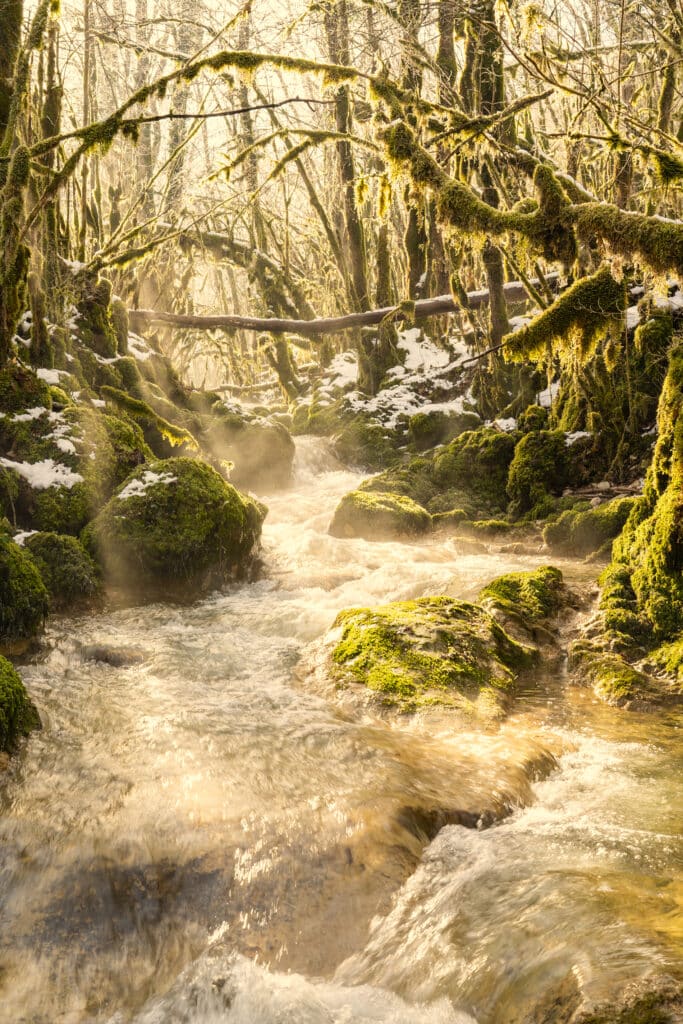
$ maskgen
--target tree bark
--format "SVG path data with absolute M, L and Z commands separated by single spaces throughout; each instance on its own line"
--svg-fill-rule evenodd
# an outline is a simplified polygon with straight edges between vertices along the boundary
M 306 320 L 289 320 L 228 315 L 204 316 L 183 315 L 151 310 L 131 310 L 130 315 L 132 324 L 139 329 L 150 323 L 165 323 L 181 328 L 235 331 L 241 329 L 277 334 L 288 333 L 310 338 L 378 324 L 387 318 L 401 320 L 409 316 L 419 319 L 456 312 L 463 308 L 450 294 L 414 302 L 409 312 L 402 312 L 401 307 L 389 307 L 335 317 Z M 507 302 L 521 302 L 529 299 L 523 282 L 507 282 L 502 288 Z M 469 309 L 476 309 L 488 305 L 489 299 L 488 289 L 468 293 Z M 559 274 L 548 274 L 545 279 L 553 285 L 558 285 Z

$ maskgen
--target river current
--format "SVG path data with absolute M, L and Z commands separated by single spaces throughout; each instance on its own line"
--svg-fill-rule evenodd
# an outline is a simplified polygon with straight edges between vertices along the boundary
M 536 567 L 548 557 L 468 552 L 452 538 L 435 536 L 415 545 L 333 539 L 326 532 L 336 503 L 361 477 L 336 465 L 321 440 L 299 439 L 294 487 L 264 498 L 270 509 L 263 533 L 264 576 L 190 606 L 156 605 L 51 620 L 38 658 L 21 669 L 44 723 L 0 781 L 0 1022 L 11 1024 L 521 1024 L 536 1005 L 559 991 L 598 1001 L 649 972 L 683 975 L 683 716 L 674 710 L 654 717 L 605 708 L 582 689 L 568 687 L 560 666 L 521 692 L 511 719 L 494 732 L 442 719 L 435 725 L 384 721 L 344 708 L 310 684 L 302 668 L 341 608 L 443 593 L 471 600 L 484 583 L 502 572 Z M 585 585 L 596 568 L 560 561 L 569 582 Z M 441 809 L 456 811 L 464 823 L 429 829 Z M 108 652 L 106 662 L 93 657 L 95 647 Z

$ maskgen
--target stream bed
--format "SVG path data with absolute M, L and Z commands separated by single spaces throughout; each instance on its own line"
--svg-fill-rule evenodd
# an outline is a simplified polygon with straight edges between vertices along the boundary
M 45 725 L 0 780 L 0 1023 L 13 1024 L 517 1024 L 556 990 L 599 1001 L 647 973 L 683 975 L 683 716 L 679 710 L 652 716 L 616 711 L 596 703 L 590 692 L 568 687 L 560 671 L 521 692 L 512 717 L 496 732 L 443 724 L 437 730 L 354 715 L 306 685 L 298 666 L 343 608 L 444 593 L 470 600 L 496 574 L 544 564 L 544 556 L 466 554 L 452 538 L 435 536 L 415 545 L 333 539 L 326 532 L 337 500 L 362 478 L 336 465 L 322 440 L 298 440 L 296 482 L 290 490 L 265 497 L 264 576 L 190 606 L 154 605 L 50 621 L 40 657 L 21 671 Z M 496 820 L 488 829 L 447 823 L 433 839 L 420 825 L 439 809 L 457 810 L 463 821 Z M 570 582 L 586 583 L 596 567 L 556 560 Z M 91 656 L 97 647 L 116 653 L 107 663 Z

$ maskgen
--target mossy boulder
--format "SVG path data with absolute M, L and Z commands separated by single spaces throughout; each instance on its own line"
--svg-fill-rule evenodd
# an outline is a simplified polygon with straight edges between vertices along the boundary
M 444 410 L 435 409 L 415 413 L 410 418 L 408 424 L 408 437 L 413 447 L 419 451 L 423 451 L 449 441 L 468 430 L 476 430 L 480 423 L 480 417 L 474 413 L 450 413 Z
M 239 492 L 206 463 L 188 457 L 154 461 L 135 470 L 85 530 L 82 537 L 85 548 L 103 567 L 106 582 L 134 596 L 161 595 L 176 597 L 194 596 L 245 572 L 249 566 L 260 535 L 265 508 Z
M 397 494 L 356 490 L 346 495 L 336 508 L 329 531 L 332 536 L 343 538 L 360 537 L 370 540 L 380 540 L 398 537 L 416 537 L 431 530 L 431 515 L 410 498 Z
M 576 556 L 586 556 L 604 550 L 606 544 L 618 536 L 627 521 L 636 499 L 632 497 L 621 497 L 587 509 L 565 510 L 557 519 L 546 526 L 543 532 L 544 542 L 556 551 Z
M 446 511 L 450 508 L 463 507 L 476 513 L 504 511 L 506 504 L 506 487 L 509 467 L 514 455 L 516 436 L 487 428 L 481 428 L 475 431 L 466 431 L 437 454 L 433 461 L 431 478 L 441 494 L 451 491 L 445 503 L 442 499 L 438 508 L 430 506 L 430 511 Z M 459 494 L 467 496 L 465 502 L 458 500 Z
M 479 600 L 506 612 L 513 612 L 532 622 L 539 622 L 547 619 L 556 614 L 567 602 L 567 592 L 560 569 L 550 566 L 544 566 L 534 571 L 526 572 L 515 572 L 503 575 L 493 580 L 480 591 Z
M 396 437 L 393 431 L 364 415 L 358 415 L 344 427 L 334 441 L 334 450 L 339 459 L 347 465 L 359 466 L 371 470 L 382 470 L 398 460 Z
M 405 465 L 394 466 L 362 482 L 358 490 L 364 492 L 375 492 L 399 494 L 407 497 L 426 508 L 438 493 L 438 486 L 432 478 L 433 466 L 433 461 L 425 457 L 414 457 Z
M 12 751 L 20 737 L 28 735 L 31 731 L 40 727 L 40 720 L 37 710 L 29 698 L 22 680 L 10 662 L 0 655 L 0 751 L 8 753 Z
M 516 446 L 509 468 L 507 491 L 510 501 L 510 514 L 516 517 L 530 514 L 535 518 L 545 515 L 553 506 L 551 495 L 560 495 L 567 482 L 567 447 L 564 431 L 539 430 L 526 433 Z
M 101 589 L 101 577 L 97 566 L 78 540 L 73 536 L 39 532 L 26 537 L 25 547 L 32 557 L 50 597 L 50 605 L 53 610 L 63 610 L 87 604 L 97 596 Z
M 500 718 L 510 704 L 517 674 L 534 662 L 534 652 L 513 640 L 482 607 L 446 597 L 429 597 L 377 607 L 349 609 L 339 614 L 333 626 L 332 670 L 335 681 L 342 688 L 364 687 L 381 705 L 408 711 L 431 705 L 442 705 L 486 717 Z
M 48 594 L 37 568 L 30 556 L 4 533 L 0 531 L 0 650 L 21 650 L 41 630 L 48 612 Z

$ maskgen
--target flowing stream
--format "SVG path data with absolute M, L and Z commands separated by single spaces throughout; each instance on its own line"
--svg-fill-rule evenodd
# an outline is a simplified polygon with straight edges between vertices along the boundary
M 361 477 L 336 465 L 320 440 L 300 439 L 293 489 L 265 498 L 270 510 L 264 531 L 265 576 L 189 607 L 157 605 L 51 621 L 40 658 L 21 671 L 45 723 L 0 781 L 0 1021 L 4 1024 L 367 1024 L 514 1024 L 556 992 L 598 1000 L 648 972 L 683 974 L 683 748 L 680 711 L 651 717 L 605 709 L 585 691 L 568 688 L 559 669 L 527 687 L 506 725 L 491 732 L 446 719 L 430 729 L 353 714 L 307 684 L 300 667 L 342 608 L 441 593 L 469 599 L 495 574 L 540 565 L 546 558 L 504 554 L 466 554 L 453 539 L 436 536 L 415 545 L 333 539 L 326 532 L 335 504 Z M 595 567 L 560 562 L 570 582 L 588 582 Z M 429 828 L 443 810 L 458 823 Z

